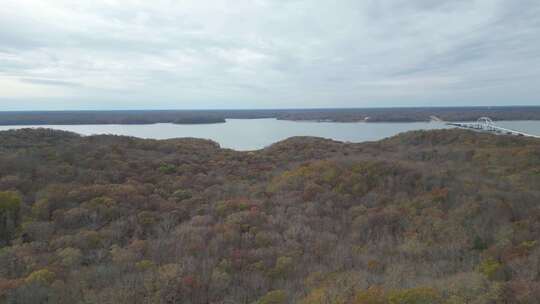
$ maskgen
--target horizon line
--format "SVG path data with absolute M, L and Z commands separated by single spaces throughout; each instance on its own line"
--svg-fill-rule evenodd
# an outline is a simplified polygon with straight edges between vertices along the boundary
M 491 106 L 479 105 L 473 105 L 469 106 L 391 106 L 369 107 L 308 107 L 304 108 L 300 107 L 296 108 L 186 108 L 180 109 L 182 108 L 144 109 L 135 109 L 131 108 L 121 109 L 76 109 L 54 110 L 39 109 L 33 110 L 0 110 L 0 113 L 19 112 L 120 112 L 125 111 L 142 112 L 175 111 L 276 111 L 299 110 L 363 110 L 386 109 L 453 109 L 451 108 L 460 109 L 479 109 L 502 108 L 523 108 L 540 107 L 540 105 L 495 105 Z

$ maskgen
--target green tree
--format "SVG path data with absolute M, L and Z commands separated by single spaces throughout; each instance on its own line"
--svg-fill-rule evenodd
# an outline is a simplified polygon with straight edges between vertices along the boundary
M 74 248 L 68 247 L 70 248 L 65 248 L 59 251 L 57 254 L 61 261 L 61 264 L 67 267 L 75 267 L 81 264 L 82 258 L 82 253 L 80 249 Z
M 178 189 L 180 190 L 176 190 L 173 194 L 174 199 L 179 202 L 184 200 L 189 199 L 192 197 L 192 193 L 190 191 L 182 189 Z
M 500 280 L 504 279 L 504 268 L 502 264 L 498 261 L 492 258 L 488 258 L 483 261 L 482 262 L 479 266 L 479 271 L 489 279 L 492 280 Z
M 438 291 L 432 288 L 423 287 L 413 288 L 391 292 L 388 298 L 390 304 L 433 304 L 442 303 L 442 299 Z
M 378 287 L 370 287 L 369 289 L 360 291 L 356 294 L 353 301 L 352 300 L 352 304 L 387 304 L 388 302 L 387 296 L 385 294 L 383 289 Z
M 267 293 L 266 295 L 259 299 L 258 304 L 285 304 L 287 301 L 287 297 L 286 293 L 282 290 L 275 290 Z
M 161 173 L 166 174 L 171 174 L 175 173 L 177 169 L 176 168 L 174 165 L 170 164 L 162 164 L 158 169 Z
M 21 200 L 20 196 L 15 192 L 9 191 L 4 192 L 0 192 L 0 245 L 4 245 L 9 243 L 14 234 L 16 229 L 19 225 L 20 212 Z

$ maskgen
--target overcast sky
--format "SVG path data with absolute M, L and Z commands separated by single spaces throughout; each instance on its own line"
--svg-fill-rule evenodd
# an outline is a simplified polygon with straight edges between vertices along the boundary
M 540 105 L 540 0 L 312 0 L 308 1 L 292 0 L 193 0 L 90 0 L 3 0 L 0 6 L 0 110 L 119 109 L 260 108 L 496 105 Z

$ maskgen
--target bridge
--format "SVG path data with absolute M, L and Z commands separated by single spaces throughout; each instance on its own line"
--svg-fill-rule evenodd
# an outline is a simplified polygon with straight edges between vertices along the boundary
M 496 134 L 500 134 L 520 136 L 525 136 L 529 137 L 540 138 L 540 136 L 527 133 L 497 126 L 493 121 L 493 120 L 488 117 L 481 117 L 475 122 L 462 123 L 460 122 L 447 122 L 446 125 L 453 126 L 461 128 L 470 129 L 478 131 L 487 132 Z

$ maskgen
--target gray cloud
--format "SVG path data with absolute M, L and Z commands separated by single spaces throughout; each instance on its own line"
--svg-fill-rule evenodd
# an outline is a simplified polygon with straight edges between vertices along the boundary
M 73 82 L 55 80 L 45 79 L 38 79 L 20 78 L 19 80 L 22 82 L 33 84 L 44 85 L 61 86 L 74 87 L 78 87 L 81 85 Z
M 452 1 L 424 0 L 316 1 L 242 0 L 236 1 L 216 0 L 211 5 L 195 0 L 118 1 L 6 0 L 0 13 L 0 109 L 65 108 L 203 108 L 340 107 L 434 105 L 470 105 L 539 104 L 540 46 L 540 2 L 533 0 L 464 0 Z

